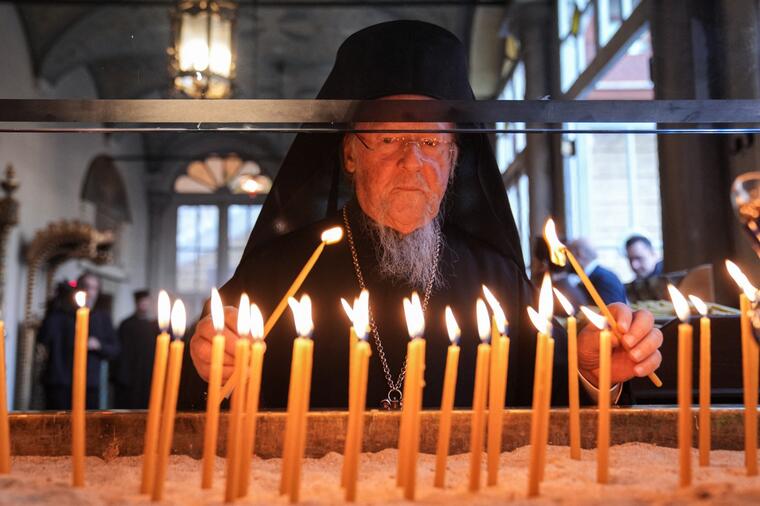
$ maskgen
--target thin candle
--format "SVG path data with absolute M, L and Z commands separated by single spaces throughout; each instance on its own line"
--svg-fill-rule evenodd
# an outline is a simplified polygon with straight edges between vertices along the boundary
M 0 474 L 5 474 L 11 471 L 10 431 L 7 404 L 6 367 L 5 354 L 5 328 L 4 321 L 0 319 Z
M 476 364 L 470 436 L 470 468 L 469 491 L 474 493 L 480 489 L 481 457 L 483 449 L 483 434 L 485 426 L 485 415 L 489 365 L 491 348 L 488 343 L 490 330 L 489 315 L 483 299 L 477 299 L 476 309 L 478 332 L 481 342 L 478 346 Z
M 218 292 L 214 287 L 211 297 L 211 310 L 213 325 L 217 333 L 212 340 L 211 359 L 208 386 L 202 461 L 202 477 L 201 488 L 207 489 L 212 487 L 214 465 L 216 454 L 220 404 L 220 397 L 225 339 L 223 333 L 225 325 L 223 305 Z
M 693 295 L 689 295 L 690 300 L 700 314 L 700 358 L 699 381 L 699 466 L 709 466 L 711 446 L 711 418 L 710 414 L 711 402 L 711 322 L 707 316 L 708 312 L 707 306 L 700 298 Z
M 551 261 L 557 265 L 564 266 L 569 261 L 593 300 L 607 320 L 609 325 L 623 347 L 628 351 L 630 351 L 629 347 L 622 338 L 623 334 L 620 330 L 614 317 L 594 286 L 589 279 L 584 270 L 577 261 L 572 253 L 557 237 L 555 224 L 551 218 L 545 223 L 544 234 L 550 253 Z M 653 372 L 647 375 L 651 382 L 658 388 L 662 386 L 662 380 Z
M 152 501 L 161 501 L 163 494 L 163 489 L 168 468 L 168 461 L 172 445 L 177 399 L 181 373 L 184 348 L 183 338 L 186 325 L 186 315 L 184 305 L 181 300 L 176 300 L 171 310 L 171 320 L 172 332 L 174 339 L 170 345 L 165 393 L 158 445 L 158 453 L 155 479 L 153 484 Z
M 84 461 L 85 451 L 85 416 L 86 394 L 87 347 L 89 335 L 89 309 L 86 305 L 86 292 L 78 291 L 75 295 L 76 302 L 79 308 L 76 312 L 75 337 L 73 363 L 72 400 L 71 426 L 72 430 L 72 462 L 73 466 L 72 481 L 74 487 L 84 487 L 85 465 Z
M 280 487 L 280 493 L 289 495 L 290 503 L 299 502 L 301 463 L 305 449 L 306 425 L 306 415 L 308 411 L 310 391 L 313 354 L 313 342 L 311 338 L 313 327 L 311 316 L 311 301 L 308 295 L 303 295 L 300 301 L 292 298 L 288 301 L 294 316 L 298 337 L 294 340 L 288 400 L 288 409 L 286 425 L 282 473 Z
M 692 480 L 691 461 L 692 431 L 691 411 L 692 405 L 692 340 L 693 330 L 689 322 L 690 314 L 688 302 L 684 297 L 674 286 L 669 284 L 668 290 L 676 312 L 681 322 L 678 327 L 678 394 L 679 414 L 678 418 L 679 426 L 678 436 L 679 446 L 679 483 L 681 487 L 689 486 Z
M 544 356 L 543 377 L 544 386 L 542 389 L 542 402 L 543 406 L 541 423 L 539 465 L 539 480 L 543 481 L 545 473 L 546 455 L 548 443 L 549 421 L 551 402 L 554 348 L 555 342 L 552 336 L 553 302 L 553 293 L 550 275 L 546 272 L 543 278 L 539 296 L 539 306 L 538 310 L 539 314 L 545 323 L 546 343 L 546 351 Z
M 740 296 L 741 332 L 743 376 L 745 447 L 745 464 L 747 476 L 754 476 L 758 474 L 757 453 L 757 403 L 758 381 L 758 345 L 753 335 L 751 318 L 752 310 L 751 306 L 756 300 L 758 292 L 742 271 L 731 260 L 726 260 L 727 269 L 734 280 L 743 292 Z
M 611 334 L 608 329 L 604 317 L 585 307 L 580 308 L 591 323 L 601 330 L 599 340 L 598 413 L 597 458 L 597 482 L 603 484 L 609 482 L 609 457 L 610 435 L 610 406 L 611 370 Z
M 237 334 L 239 339 L 235 342 L 234 357 L 234 373 L 238 378 L 238 385 L 233 392 L 230 407 L 227 441 L 226 475 L 225 502 L 232 502 L 238 497 L 240 485 L 240 459 L 241 455 L 240 448 L 242 433 L 243 413 L 245 398 L 245 386 L 247 382 L 250 349 L 250 345 L 248 337 L 250 332 L 250 301 L 247 293 L 242 293 L 238 307 Z
M 404 487 L 404 497 L 408 500 L 414 500 L 416 488 L 416 467 L 419 448 L 420 422 L 420 414 L 422 399 L 422 390 L 424 386 L 425 349 L 424 330 L 424 317 L 420 300 L 418 295 L 415 291 L 410 299 L 404 298 L 403 303 L 410 340 L 407 349 L 407 366 L 404 387 L 399 446 L 399 464 L 397 474 L 397 485 Z
M 160 332 L 156 339 L 151 385 L 145 433 L 142 474 L 140 492 L 144 494 L 152 493 L 153 488 L 153 480 L 155 476 L 155 470 L 160 420 L 163 401 L 166 370 L 169 348 L 169 337 L 168 330 L 170 318 L 171 305 L 167 291 L 161 290 L 158 297 L 158 309 L 157 313 Z
M 354 300 L 354 306 L 350 305 L 345 299 L 341 299 L 341 303 L 349 319 L 352 323 L 349 330 L 349 373 L 348 410 L 349 414 L 347 423 L 348 431 L 344 449 L 344 460 L 341 472 L 341 486 L 345 487 L 348 479 L 347 473 L 349 472 L 348 457 L 351 453 L 351 445 L 355 443 L 352 439 L 351 429 L 357 423 L 355 417 L 359 415 L 356 405 L 359 374 L 356 370 L 355 364 L 357 359 L 356 346 L 359 339 L 357 333 L 367 335 L 365 331 L 369 324 L 368 309 L 368 291 L 362 290 L 360 296 Z M 358 332 L 357 328 L 366 329 Z M 358 323 L 359 327 L 353 323 Z
M 369 327 L 368 292 L 364 289 L 360 296 L 355 300 L 354 305 L 348 316 L 352 319 L 352 325 L 350 333 L 352 338 L 356 338 L 356 343 L 352 346 L 353 358 L 353 369 L 351 373 L 351 378 L 349 423 L 344 454 L 343 472 L 345 491 L 345 498 L 348 503 L 356 501 L 358 474 L 358 463 L 362 445 L 362 440 L 369 360 L 371 352 L 367 338 Z
M 501 450 L 503 418 L 507 384 L 510 341 L 508 335 L 508 322 L 505 314 L 497 299 L 484 284 L 482 287 L 485 298 L 493 314 L 491 329 L 491 366 L 489 386 L 489 401 L 487 441 L 487 486 L 495 486 L 498 482 L 498 475 Z
M 246 391 L 245 414 L 243 422 L 240 467 L 240 475 L 238 497 L 243 497 L 247 496 L 250 480 L 250 468 L 255 444 L 256 426 L 260 393 L 261 379 L 263 360 L 266 349 L 263 330 L 264 323 L 262 314 L 255 304 L 250 305 L 251 335 L 252 339 L 248 380 L 248 385 Z
M 576 460 L 580 460 L 581 456 L 580 435 L 580 407 L 578 377 L 577 332 L 577 321 L 574 315 L 575 311 L 574 308 L 567 298 L 558 290 L 554 288 L 555 295 L 568 316 L 567 321 L 568 365 L 569 426 L 570 458 Z
M 450 307 L 446 305 L 445 317 L 448 334 L 451 343 L 448 347 L 440 412 L 440 417 L 436 456 L 436 462 L 434 482 L 434 486 L 441 488 L 445 486 L 446 463 L 449 449 L 451 429 L 451 418 L 454 402 L 460 351 L 459 342 L 461 331 Z
M 530 319 L 537 330 L 536 351 L 534 370 L 533 392 L 531 416 L 530 451 L 528 477 L 528 497 L 536 497 L 540 491 L 541 424 L 543 419 L 543 410 L 545 405 L 543 401 L 543 390 L 546 386 L 544 380 L 546 363 L 545 359 L 548 337 L 547 333 L 549 324 L 532 307 L 528 306 L 527 311 Z

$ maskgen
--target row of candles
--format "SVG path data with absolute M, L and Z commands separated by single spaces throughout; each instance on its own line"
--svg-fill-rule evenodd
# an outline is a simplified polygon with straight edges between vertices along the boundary
M 263 338 L 289 304 L 300 336 L 294 339 L 280 490 L 296 503 L 299 499 L 301 461 L 304 454 L 313 351 L 310 299 L 305 295 L 298 301 L 293 296 L 326 245 L 341 240 L 333 229 L 322 234 L 324 239 L 265 324 L 258 308 L 243 295 L 239 304 L 234 374 L 224 389 L 221 384 L 224 347 L 224 310 L 218 292 L 212 291 L 211 306 L 212 320 L 217 333 L 212 342 L 202 468 L 202 488 L 211 488 L 218 430 L 219 406 L 225 391 L 233 390 L 227 446 L 225 499 L 228 503 L 247 494 L 254 442 L 263 359 L 266 348 Z M 477 352 L 470 441 L 471 450 L 469 490 L 476 491 L 481 487 L 481 456 L 487 423 L 487 485 L 497 484 L 504 409 L 487 409 L 505 405 L 510 343 L 507 318 L 494 295 L 484 285 L 483 292 L 492 313 L 490 320 L 485 301 L 477 299 L 476 310 L 480 343 Z M 570 457 L 580 460 L 580 428 L 577 351 L 577 324 L 572 307 L 546 276 L 542 284 L 537 311 L 528 306 L 528 314 L 537 330 L 528 481 L 528 496 L 537 496 L 544 474 L 551 398 L 554 345 L 552 334 L 553 292 L 567 313 Z M 185 311 L 178 299 L 171 309 L 168 295 L 161 291 L 158 310 L 161 332 L 157 341 L 146 429 L 141 491 L 161 500 L 171 446 L 184 343 Z M 425 360 L 424 317 L 418 295 L 403 300 L 409 335 L 400 431 L 397 482 L 408 500 L 414 500 Z M 342 301 L 350 320 L 349 417 L 341 481 L 348 501 L 355 501 L 370 349 L 367 337 L 369 326 L 369 295 L 365 290 L 352 304 Z M 551 220 L 544 231 L 554 261 L 561 263 L 569 259 L 603 315 L 581 307 L 588 320 L 601 330 L 597 451 L 597 482 L 606 483 L 609 475 L 610 413 L 610 375 L 612 336 L 621 337 L 614 318 L 567 248 L 556 238 Z M 743 292 L 740 297 L 745 419 L 745 462 L 748 475 L 757 475 L 757 399 L 758 375 L 758 344 L 752 336 L 750 304 L 756 301 L 758 291 L 732 262 L 726 265 Z M 691 483 L 691 337 L 688 302 L 674 287 L 668 287 L 681 323 L 679 330 L 678 374 L 680 485 Z M 89 310 L 83 293 L 78 291 L 72 393 L 72 477 L 74 486 L 84 486 L 84 401 Z M 459 354 L 460 329 L 449 306 L 444 313 L 451 342 L 447 353 L 434 484 L 444 487 Z M 705 306 L 697 297 L 690 298 L 700 313 L 700 358 L 699 465 L 709 465 L 710 441 L 710 325 Z M 0 473 L 10 471 L 10 445 L 6 402 L 0 402 Z M 0 401 L 5 401 L 4 357 L 0 355 Z M 2 324 L 0 320 L 0 354 L 4 349 Z M 649 376 L 655 384 L 661 384 L 655 374 Z M 167 332 L 171 324 L 174 341 Z

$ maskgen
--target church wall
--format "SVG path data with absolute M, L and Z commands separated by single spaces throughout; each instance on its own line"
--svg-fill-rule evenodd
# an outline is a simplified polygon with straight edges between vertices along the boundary
M 131 137 L 96 134 L 7 134 L 0 134 L 0 169 L 4 172 L 6 164 L 13 164 L 21 187 L 14 196 L 20 204 L 19 223 L 10 233 L 6 250 L 3 254 L 6 262 L 5 298 L 2 310 L 7 330 L 6 355 L 8 359 L 8 379 L 9 403 L 13 405 L 18 326 L 23 317 L 27 270 L 23 260 L 24 248 L 38 230 L 54 220 L 77 219 L 92 223 L 94 218 L 94 206 L 80 202 L 81 185 L 90 161 L 98 154 L 105 153 L 116 155 L 123 152 L 136 153 L 141 149 L 136 136 Z M 0 59 L 6 71 L 0 83 L 0 98 L 96 98 L 96 92 L 88 73 L 82 67 L 72 71 L 55 84 L 38 82 L 34 76 L 22 26 L 13 5 L 0 4 L 0 47 L 4 48 Z M 146 281 L 145 273 L 147 234 L 144 170 L 140 164 L 119 166 L 127 190 L 134 223 L 123 226 L 120 264 L 124 271 L 123 281 L 105 279 L 104 289 L 114 296 L 114 316 L 116 323 L 133 310 L 131 290 L 143 287 Z M 61 266 L 56 279 L 76 277 L 81 270 L 73 261 Z M 43 309 L 43 295 L 38 289 L 33 312 L 41 316 Z

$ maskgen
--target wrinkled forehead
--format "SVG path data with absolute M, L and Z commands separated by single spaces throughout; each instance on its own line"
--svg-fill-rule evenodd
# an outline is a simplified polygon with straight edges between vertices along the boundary
M 356 122 L 353 126 L 358 130 L 365 130 L 369 132 L 386 133 L 392 132 L 398 135 L 418 135 L 415 133 L 399 133 L 405 131 L 418 131 L 430 134 L 448 136 L 454 136 L 449 132 L 456 127 L 453 122 Z M 382 97 L 377 100 L 407 100 L 411 101 L 428 100 L 436 100 L 436 99 L 425 95 L 411 94 L 396 94 Z

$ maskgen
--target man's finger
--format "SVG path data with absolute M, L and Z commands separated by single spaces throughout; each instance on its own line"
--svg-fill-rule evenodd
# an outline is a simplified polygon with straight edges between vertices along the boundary
M 661 332 L 659 329 L 653 328 L 646 337 L 638 342 L 629 352 L 631 359 L 636 363 L 640 363 L 659 349 L 663 341 L 663 337 Z
M 648 375 L 656 370 L 660 365 L 662 360 L 662 356 L 659 350 L 656 350 L 653 354 L 649 355 L 646 359 L 638 363 L 634 368 L 634 373 L 639 377 L 643 377 Z
M 630 327 L 632 318 L 632 311 L 627 305 L 620 303 L 613 303 L 608 306 L 616 321 L 617 326 L 622 333 L 627 333 Z
M 651 312 L 644 310 L 639 310 L 633 315 L 633 319 L 629 330 L 624 337 L 625 342 L 628 348 L 631 349 L 637 345 L 644 337 L 648 336 L 654 325 L 654 318 Z

